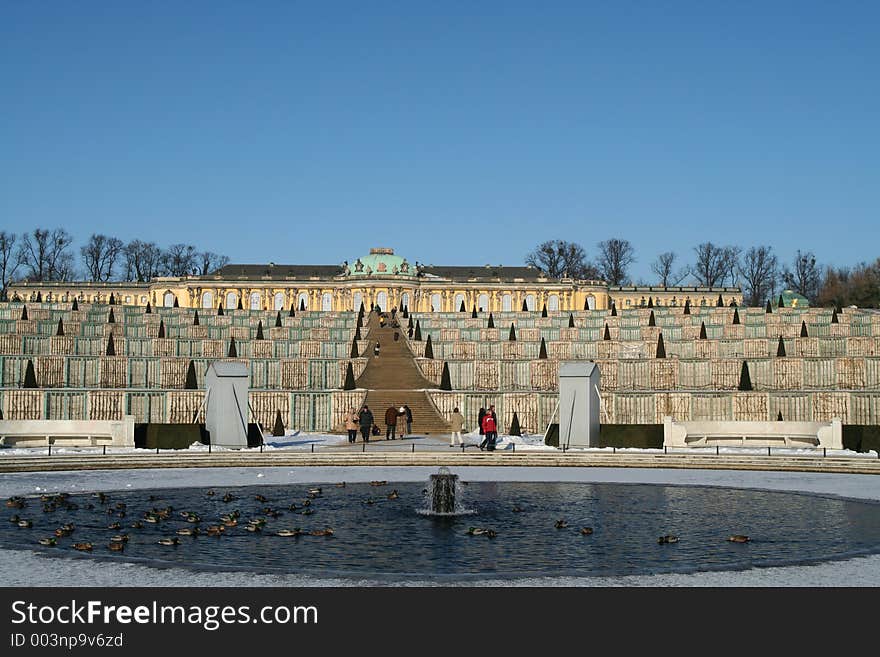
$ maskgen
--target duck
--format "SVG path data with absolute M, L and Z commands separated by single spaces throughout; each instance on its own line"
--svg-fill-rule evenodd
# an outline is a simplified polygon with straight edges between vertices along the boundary
M 267 498 L 260 494 L 257 494 L 254 499 L 262 503 L 266 503 L 268 501 Z
M 276 535 L 280 537 L 293 537 L 300 536 L 302 533 L 301 529 L 296 528 L 294 529 L 283 529 L 276 532 Z
M 301 513 L 301 515 L 312 515 L 314 512 L 314 510 L 310 508 L 305 508 Z
M 223 521 L 222 525 L 225 527 L 236 527 L 238 524 L 238 520 L 234 518 L 230 518 L 230 519 Z
M 346 483 L 347 482 L 344 481 L 336 483 L 336 487 L 339 488 L 344 488 L 346 487 Z
M 328 527 L 320 530 L 313 530 L 308 533 L 312 536 L 330 536 L 334 535 L 334 530 Z
M 237 499 L 237 498 L 230 493 L 227 492 L 223 497 L 222 500 L 224 503 L 228 503 Z
M 171 538 L 163 538 L 158 541 L 158 544 L 168 546 L 177 546 L 180 542 L 176 536 Z
M 663 535 L 658 538 L 658 544 L 670 544 L 679 542 L 679 537 L 675 535 Z
M 56 529 L 54 533 L 56 537 L 62 537 L 70 535 L 74 531 L 75 527 L 72 523 L 67 523 Z
M 398 499 L 399 498 L 399 494 L 397 490 L 395 489 L 391 491 L 387 497 L 390 500 Z
M 739 543 L 745 543 L 750 542 L 750 537 L 745 535 L 730 535 L 727 540 L 730 542 Z
M 516 513 L 520 513 L 525 511 L 523 508 L 518 505 L 514 505 L 513 509 L 512 507 L 512 512 Z
M 106 494 L 102 492 L 98 492 L 95 496 L 95 498 L 96 496 L 101 504 L 105 504 L 107 502 L 108 498 Z
M 382 486 L 387 485 L 387 481 L 381 480 L 383 481 L 371 481 L 370 484 L 372 486 Z
M 128 534 L 124 533 L 115 535 L 110 538 L 110 542 L 115 543 L 126 543 L 130 540 Z
M 108 545 L 108 550 L 113 551 L 122 552 L 125 547 L 125 542 L 110 542 Z
M 114 523 L 109 524 L 108 529 L 114 530 L 118 530 L 122 528 L 119 522 L 114 522 Z
M 371 498 L 368 498 L 365 502 L 365 504 L 370 505 L 371 505 L 375 504 L 375 500 Z
M 176 533 L 183 536 L 191 536 L 195 537 L 200 534 L 200 530 L 196 527 L 197 528 L 184 528 L 178 529 Z
M 209 490 L 206 492 L 206 496 L 212 497 L 213 496 L 216 494 L 214 490 Z
M 225 532 L 225 526 L 221 525 L 212 525 L 207 527 L 206 531 L 207 535 L 212 536 L 216 536 L 218 537 Z
M 159 522 L 159 517 L 151 514 L 144 517 L 143 521 L 150 524 L 158 524 Z
M 73 548 L 79 551 L 92 551 L 93 547 L 92 543 L 88 542 L 79 542 L 73 544 Z
M 482 528 L 474 527 L 470 527 L 466 533 L 473 536 L 485 535 L 490 538 L 493 538 L 497 536 L 497 532 L 493 529 Z
M 118 510 L 123 510 L 127 508 L 126 504 L 122 502 L 118 502 L 117 504 L 116 502 L 115 508 Z
M 143 525 L 141 521 L 134 521 L 130 526 L 130 528 L 135 529 L 140 529 L 144 526 Z
M 47 538 L 42 538 L 38 541 L 40 545 L 47 546 L 51 546 L 53 547 L 57 545 L 57 537 L 49 537 Z
M 194 513 L 193 513 L 186 515 L 186 522 L 194 524 L 200 522 L 201 520 L 200 516 Z
M 556 521 L 554 525 L 556 529 L 568 528 L 568 524 L 564 519 L 560 519 Z
M 25 507 L 26 503 L 24 499 L 17 496 L 9 498 L 6 502 L 7 508 L 21 509 Z
M 582 527 L 580 531 L 581 535 L 589 535 L 593 534 L 593 528 L 591 527 Z
M 20 518 L 16 513 L 9 518 L 9 522 L 17 524 L 20 520 Z
M 18 527 L 21 528 L 32 528 L 32 521 L 25 519 L 23 519 L 18 522 Z
M 321 495 L 322 493 L 322 489 L 318 487 L 314 487 L 316 488 L 311 488 L 307 490 L 307 494 L 311 497 L 313 498 Z
M 297 503 L 291 503 L 288 508 L 288 510 L 292 511 L 296 511 L 298 508 L 296 504 Z

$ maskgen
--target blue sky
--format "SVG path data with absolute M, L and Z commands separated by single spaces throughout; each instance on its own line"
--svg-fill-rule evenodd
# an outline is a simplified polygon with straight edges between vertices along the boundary
M 699 241 L 742 245 L 771 244 L 786 262 L 797 248 L 814 251 L 822 263 L 848 264 L 878 258 L 880 179 L 879 3 L 875 2 L 372 2 L 131 2 L 33 3 L 4 1 L 0 12 L 0 228 L 15 231 L 64 225 L 82 243 L 92 231 L 168 243 L 184 241 L 231 256 L 233 262 L 336 263 L 365 253 L 371 246 L 391 246 L 411 260 L 432 264 L 521 264 L 527 252 L 544 239 L 576 240 L 594 256 L 596 242 L 613 236 L 631 240 L 637 250 L 633 278 L 651 279 L 649 264 L 661 251 L 674 250 L 685 263 Z

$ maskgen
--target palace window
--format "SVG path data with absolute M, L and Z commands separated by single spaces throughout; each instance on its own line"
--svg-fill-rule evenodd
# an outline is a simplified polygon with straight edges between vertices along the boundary
M 401 295 L 401 309 L 406 308 L 408 308 L 409 304 L 409 293 L 405 292 Z
M 209 309 L 213 307 L 213 294 L 210 292 L 204 292 L 201 301 L 201 305 L 203 309 Z
M 453 311 L 459 311 L 464 300 L 464 295 L 459 293 L 455 295 Z
M 559 311 L 559 299 L 558 295 L 553 294 L 548 297 L 548 311 Z
M 596 301 L 595 296 L 591 295 L 588 295 L 586 300 L 587 302 L 587 306 L 589 310 L 595 310 L 596 306 Z
M 485 312 L 489 310 L 489 296 L 486 294 L 480 294 L 478 298 L 478 310 L 481 312 Z
M 527 310 L 531 311 L 535 311 L 535 296 L 532 294 L 530 294 L 525 297 L 525 301 Z
M 322 311 L 327 312 L 332 311 L 332 295 L 329 293 L 324 293 L 322 296 Z
M 353 311 L 359 311 L 360 307 L 363 302 L 363 294 L 360 292 L 355 292 L 353 296 Z
M 303 292 L 299 294 L 297 304 L 297 309 L 302 309 L 309 310 L 309 304 L 308 297 L 307 293 Z
M 441 312 L 442 310 L 441 302 L 441 298 L 440 294 L 432 294 L 430 304 L 431 302 L 431 307 L 432 311 L 437 312 Z
M 274 295 L 274 304 L 273 306 L 276 311 L 282 310 L 284 306 L 284 293 L 279 292 Z
M 238 301 L 238 295 L 234 292 L 229 292 L 226 296 L 226 309 L 236 309 Z
M 387 296 L 386 292 L 382 291 L 377 294 L 376 299 L 376 305 L 378 306 L 380 311 L 385 312 L 387 309 Z
M 253 292 L 250 296 L 250 310 L 261 310 L 261 296 L 259 292 Z
M 504 294 L 502 297 L 502 312 L 510 312 L 512 309 L 512 296 L 509 294 Z

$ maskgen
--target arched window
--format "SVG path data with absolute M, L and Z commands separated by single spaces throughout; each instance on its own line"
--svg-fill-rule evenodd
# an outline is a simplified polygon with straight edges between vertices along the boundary
M 359 311 L 360 307 L 363 302 L 363 294 L 360 292 L 355 292 L 353 296 L 353 309 L 355 312 Z
M 483 312 L 489 311 L 489 296 L 485 293 L 479 295 L 478 300 L 478 311 Z
M 559 299 L 558 295 L 553 294 L 548 297 L 548 311 L 559 311 Z
M 253 292 L 250 296 L 250 310 L 261 310 L 261 296 L 259 292 Z
M 442 312 L 441 298 L 440 294 L 435 293 L 431 295 L 431 301 L 430 301 L 433 312 Z
M 126 304 L 130 304 L 131 302 L 132 297 L 130 295 L 126 295 L 124 298 L 124 303 Z M 65 300 L 66 302 L 66 297 Z
M 532 294 L 528 294 L 525 299 L 527 309 L 530 311 L 535 311 L 535 296 Z
M 379 307 L 380 311 L 385 312 L 387 309 L 387 296 L 386 292 L 382 291 L 377 294 L 376 299 L 376 305 Z
M 595 296 L 591 295 L 588 295 L 586 300 L 587 302 L 587 306 L 589 310 L 594 310 L 596 307 L 596 301 Z
M 454 302 L 454 306 L 453 311 L 459 311 L 464 300 L 464 295 L 460 293 L 455 295 Z
M 404 292 L 401 296 L 401 309 L 406 308 L 408 308 L 409 304 L 409 294 L 408 292 Z
M 213 294 L 210 292 L 204 292 L 202 296 L 201 305 L 203 309 L 209 309 L 213 307 Z
M 273 308 L 277 311 L 284 309 L 284 294 L 278 291 L 274 296 Z
M 309 310 L 309 305 L 308 296 L 306 292 L 301 292 L 298 297 L 297 305 L 297 309 L 302 309 Z
M 226 309 L 233 309 L 237 308 L 238 298 L 237 294 L 234 292 L 229 292 L 226 296 Z
M 329 293 L 324 293 L 322 296 L 322 311 L 327 312 L 332 311 L 332 295 Z
M 512 309 L 512 296 L 509 294 L 504 294 L 502 297 L 502 312 L 510 312 Z
M 165 292 L 163 299 L 163 305 L 166 307 L 173 307 L 175 298 L 173 293 L 169 292 Z

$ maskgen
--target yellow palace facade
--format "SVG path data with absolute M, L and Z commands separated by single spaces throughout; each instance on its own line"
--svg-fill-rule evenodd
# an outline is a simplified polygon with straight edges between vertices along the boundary
M 724 305 L 742 305 L 742 294 L 739 288 L 608 286 L 604 281 L 548 278 L 535 267 L 481 266 L 437 266 L 412 263 L 389 248 L 373 248 L 369 254 L 339 265 L 228 265 L 207 276 L 159 277 L 149 282 L 23 282 L 10 284 L 8 298 L 26 301 L 71 302 L 75 298 L 84 303 L 107 303 L 112 300 L 121 305 L 181 306 L 210 310 L 218 307 L 269 310 L 350 311 L 358 309 L 362 302 L 367 310 L 375 305 L 385 311 L 406 307 L 412 312 L 449 312 L 476 309 L 483 312 L 533 311 L 547 308 L 548 312 L 610 308 L 613 302 L 618 309 L 653 306 L 717 305 L 720 298 Z

